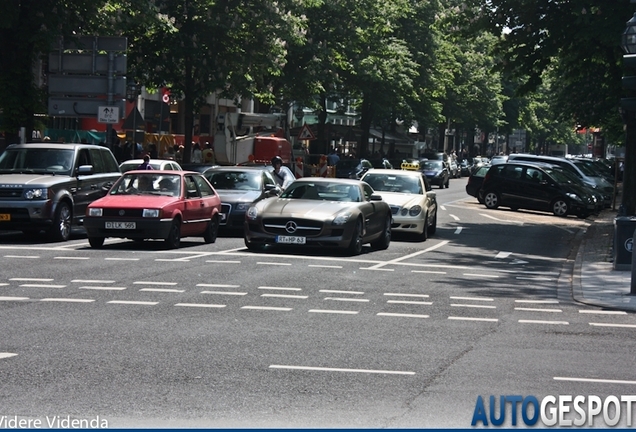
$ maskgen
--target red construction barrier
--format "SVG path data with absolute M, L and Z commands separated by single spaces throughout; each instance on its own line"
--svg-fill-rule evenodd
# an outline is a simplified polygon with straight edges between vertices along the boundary
M 295 167 L 294 173 L 296 178 L 302 178 L 304 174 L 303 160 L 301 157 L 297 157 L 295 163 L 294 167 Z

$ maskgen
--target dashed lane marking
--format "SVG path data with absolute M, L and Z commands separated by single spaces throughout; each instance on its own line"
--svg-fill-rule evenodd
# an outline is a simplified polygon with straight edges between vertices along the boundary
M 289 263 L 271 262 L 260 262 L 260 261 L 255 264 L 260 265 L 264 265 L 281 266 L 290 266 L 293 264 Z
M 322 289 L 318 291 L 322 293 L 341 294 L 345 294 L 360 295 L 364 295 L 364 292 L 355 291 L 335 290 Z
M 136 281 L 132 283 L 135 285 L 149 285 L 168 286 L 173 286 L 179 284 L 176 282 L 169 282 L 149 281 Z
M 331 268 L 342 269 L 343 267 L 344 266 L 332 265 L 317 265 L 309 264 L 308 267 L 321 268 Z
M 620 324 L 604 323 L 600 323 L 590 322 L 589 324 L 590 326 L 603 327 L 607 327 L 626 328 L 636 328 L 636 324 Z
M 2 257 L 7 258 L 26 259 L 38 259 L 41 257 L 39 256 L 31 256 L 13 255 L 5 255 Z
M 463 317 L 449 316 L 448 319 L 451 320 L 458 320 L 471 321 L 492 322 L 498 322 L 498 319 L 494 318 L 488 318 L 468 317 Z
M 195 286 L 200 287 L 219 288 L 238 288 L 241 286 L 239 285 L 217 284 L 212 284 L 200 283 Z
M 565 321 L 557 321 L 537 320 L 518 320 L 519 323 L 538 324 L 559 325 L 569 325 L 569 322 Z
M 109 286 L 103 287 L 105 286 L 81 286 L 77 289 L 93 290 L 110 291 L 108 290 L 118 291 L 122 291 L 128 289 L 125 287 Z
M 29 298 L 27 297 L 14 297 L 4 296 L 0 296 L 0 301 L 20 301 L 29 300 Z
M 457 307 L 476 308 L 482 308 L 495 309 L 498 307 L 490 305 L 470 304 L 450 304 L 451 307 Z
M 279 294 L 265 293 L 260 295 L 262 296 L 260 297 L 280 298 L 297 299 L 306 299 L 309 297 L 307 296 L 297 295 Z
M 624 311 L 616 311 L 596 310 L 580 310 L 577 312 L 584 314 L 591 314 L 612 315 L 625 315 L 628 314 Z
M 109 280 L 87 280 L 77 279 L 75 280 L 71 280 L 71 283 L 97 283 L 104 284 L 115 283 L 115 281 Z
M 95 302 L 95 300 L 93 299 L 86 299 L 66 298 L 44 298 L 39 301 L 46 302 L 60 302 L 81 303 L 88 303 Z
M 68 257 L 58 256 L 53 258 L 53 259 L 64 260 L 88 260 L 91 258 L 89 257 Z
M 105 260 L 112 261 L 138 261 L 141 259 L 139 258 L 122 258 L 110 257 L 106 257 Z
M 293 291 L 302 291 L 302 288 L 288 287 L 267 286 L 266 286 L 259 286 L 258 289 L 263 290 L 274 290 Z
M 171 293 L 183 293 L 186 291 L 184 290 L 171 289 L 159 288 L 143 288 L 138 291 L 150 292 L 154 292 Z
M 500 251 L 495 257 L 495 259 L 504 259 L 511 255 L 512 253 L 513 252 L 508 252 Z
M 381 312 L 376 314 L 378 316 L 402 317 L 409 318 L 429 318 L 429 315 L 408 314 L 398 313 L 393 313 Z
M 459 234 L 462 232 L 463 228 L 464 227 L 457 227 L 454 232 L 454 234 L 458 235 Z
M 435 274 L 447 274 L 447 272 L 443 271 L 436 271 L 418 270 L 411 270 L 412 273 L 416 273 Z
M 453 214 L 450 214 L 448 215 L 456 221 L 459 221 L 460 219 L 460 218 Z
M 243 296 L 247 295 L 247 292 L 240 292 L 220 291 L 202 291 L 199 293 L 204 294 L 223 295 L 228 295 Z
M 211 308 L 225 308 L 226 306 L 227 305 L 215 304 L 211 304 L 191 303 L 178 303 L 173 306 L 190 307 Z
M 38 288 L 53 288 L 57 289 L 64 288 L 67 286 L 65 285 L 60 285 L 42 284 L 22 284 L 18 285 L 21 287 Z
M 533 308 L 515 307 L 514 310 L 522 311 L 537 312 L 559 313 L 563 312 L 562 311 L 561 309 L 549 309 Z
M 473 297 L 464 297 L 454 296 L 450 296 L 449 298 L 454 300 L 458 300 L 477 301 L 486 301 L 491 302 L 495 300 L 493 298 Z
M 278 311 L 291 311 L 292 309 L 293 308 L 281 307 L 276 307 L 256 306 L 242 306 L 241 309 L 252 310 L 257 310 Z
M 113 304 L 134 305 L 142 305 L 153 306 L 158 304 L 158 302 L 140 301 L 133 301 L 115 300 L 111 300 L 113 301 L 109 301 L 106 303 Z
M 399 300 L 388 300 L 387 303 L 392 304 L 402 304 L 421 305 L 431 305 L 434 303 L 432 302 L 417 301 Z
M 462 275 L 471 277 L 490 278 L 498 278 L 501 276 L 497 275 L 482 274 L 474 273 L 465 273 Z
M 546 299 L 544 300 L 515 300 L 515 303 L 520 303 L 539 304 L 558 304 L 559 302 L 558 300 Z
M 429 295 L 425 294 L 417 294 L 399 293 L 385 293 L 382 295 L 387 296 L 391 296 L 408 297 L 425 298 L 429 298 Z
M 365 267 L 360 267 L 360 270 L 364 270 L 381 271 L 387 271 L 392 272 L 396 269 L 383 268 Z
M 357 314 L 360 312 L 358 311 L 336 310 L 313 309 L 312 309 L 307 312 L 314 313 L 335 314 L 348 314 L 352 315 Z
M 51 278 L 11 278 L 8 280 L 13 281 L 17 281 L 28 282 L 26 281 L 33 282 L 49 282 L 55 280 Z
M 241 261 L 227 260 L 207 260 L 204 262 L 208 263 L 212 263 L 229 264 L 241 264 Z
M 13 357 L 18 355 L 17 353 L 1 352 L 0 353 L 0 359 L 3 359 Z
M 405 371 L 383 370 L 361 369 L 334 368 L 322 367 L 298 366 L 284 365 L 270 365 L 269 368 L 272 369 L 280 369 L 295 370 L 312 371 L 335 372 L 357 373 L 380 374 L 408 375 L 415 375 L 415 372 Z
M 567 377 L 553 377 L 554 380 L 561 381 L 589 382 L 598 383 L 620 384 L 624 384 L 635 385 L 636 381 L 623 380 L 605 379 L 589 378 Z
M 333 301 L 353 302 L 368 302 L 371 300 L 367 299 L 351 298 L 331 297 L 325 297 L 324 300 Z

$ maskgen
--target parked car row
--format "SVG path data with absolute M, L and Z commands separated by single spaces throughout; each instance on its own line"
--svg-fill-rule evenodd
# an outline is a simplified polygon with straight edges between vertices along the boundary
M 494 164 L 483 166 L 472 173 L 466 185 L 466 192 L 477 199 L 488 208 L 508 207 L 513 210 L 527 209 L 552 212 L 556 216 L 574 215 L 583 218 L 599 213 L 604 207 L 610 206 L 614 191 L 614 186 L 589 164 L 572 159 L 536 155 L 518 154 L 511 154 L 506 161 L 498 161 Z

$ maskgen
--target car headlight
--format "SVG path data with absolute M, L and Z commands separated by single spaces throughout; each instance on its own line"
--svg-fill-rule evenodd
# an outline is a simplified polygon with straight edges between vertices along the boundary
M 249 207 L 246 213 L 246 218 L 250 220 L 256 220 L 256 219 L 258 215 L 258 211 L 257 207 L 253 206 L 250 206 L 252 207 Z
M 342 225 L 346 224 L 351 217 L 352 215 L 349 211 L 345 211 L 336 215 L 336 216 L 333 221 L 334 226 L 335 225 Z
M 89 208 L 88 211 L 88 216 L 93 217 L 102 217 L 103 215 L 103 209 L 101 208 Z
M 581 202 L 582 200 L 577 194 L 571 193 L 566 193 L 566 197 L 567 196 L 571 199 Z
M 158 209 L 143 209 L 142 213 L 142 217 L 154 218 L 158 218 L 160 214 L 160 210 Z
M 408 212 L 408 209 L 406 208 L 402 208 L 400 211 L 400 212 L 402 216 L 406 216 Z
M 47 189 L 45 188 L 33 188 L 31 189 L 26 189 L 24 192 L 24 198 L 29 199 L 27 200 L 40 199 L 46 199 L 47 197 Z
M 421 206 L 417 205 L 413 205 L 409 210 L 409 215 L 412 216 L 417 216 L 422 210 Z
M 248 203 L 238 203 L 236 206 L 236 210 L 241 211 L 245 211 L 249 208 L 250 204 Z

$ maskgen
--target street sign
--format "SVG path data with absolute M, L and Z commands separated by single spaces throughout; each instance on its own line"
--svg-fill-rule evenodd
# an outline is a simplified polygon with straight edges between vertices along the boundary
M 62 56 L 55 52 L 49 53 L 49 73 L 56 73 L 93 74 L 108 74 L 109 70 L 109 65 L 108 56 L 103 55 L 99 55 L 72 53 L 64 53 Z M 125 75 L 127 70 L 127 56 L 124 54 L 116 54 L 113 59 L 113 74 L 118 75 Z
M 300 140 L 315 140 L 316 138 L 315 136 L 308 125 L 304 124 L 299 133 L 298 138 Z
M 107 123 L 113 124 L 118 123 L 120 119 L 119 116 L 119 107 L 115 106 L 99 106 L 98 111 L 98 123 Z

